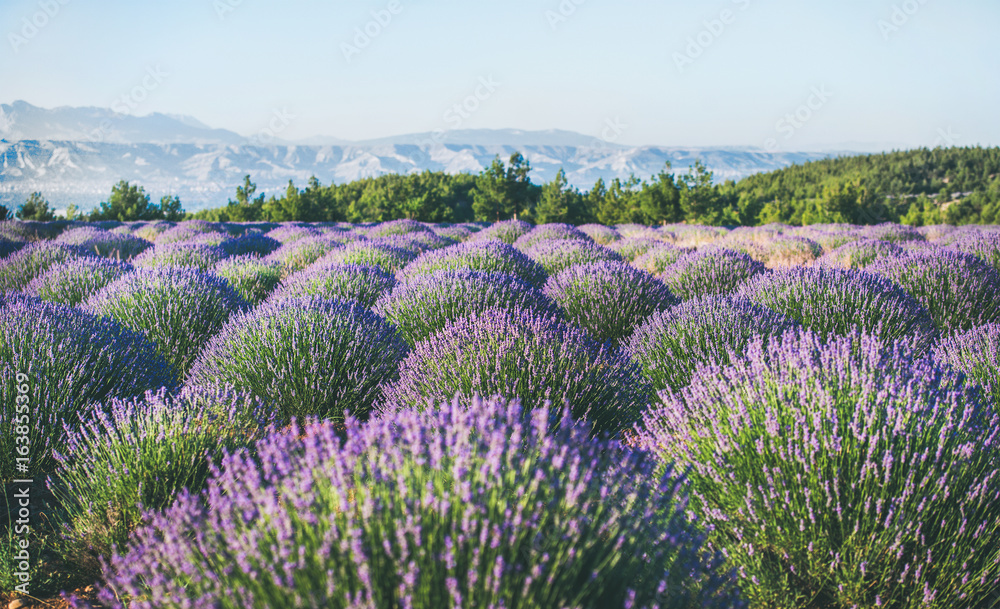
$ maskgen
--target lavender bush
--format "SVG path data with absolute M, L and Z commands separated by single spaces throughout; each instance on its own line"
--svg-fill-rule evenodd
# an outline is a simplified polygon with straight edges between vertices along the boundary
M 560 316 L 559 308 L 536 288 L 510 275 L 459 269 L 439 271 L 429 275 L 420 275 L 404 280 L 376 303 L 374 310 L 395 325 L 404 339 L 411 345 L 425 340 L 454 320 L 491 309 L 514 310 L 530 310 L 540 315 Z
M 465 226 L 455 225 L 450 226 L 441 226 L 433 227 L 432 230 L 436 235 L 449 239 L 455 242 L 463 242 L 469 240 L 476 232 Z
M 5 258 L 21 249 L 27 245 L 26 241 L 18 239 L 13 239 L 0 235 L 0 259 Z
M 650 413 L 643 440 L 667 462 L 689 467 L 693 508 L 738 571 L 745 594 L 755 607 L 872 607 L 925 608 L 982 607 L 1000 588 L 1000 476 L 1000 425 L 996 412 L 981 405 L 960 381 L 904 343 L 889 343 L 863 334 L 824 342 L 817 334 L 789 332 L 780 340 L 752 340 L 744 358 L 727 367 L 705 366 L 686 390 L 664 397 L 665 406 Z
M 431 229 L 423 223 L 410 219 L 400 219 L 381 223 L 369 229 L 365 236 L 369 239 L 393 235 L 401 235 L 417 233 L 432 233 Z
M 343 248 L 333 250 L 318 260 L 316 265 L 341 264 L 347 264 L 377 267 L 390 274 L 394 274 L 416 258 L 416 254 L 410 251 L 386 245 L 382 245 L 365 241 L 351 242 Z
M 682 255 L 689 253 L 689 250 L 684 249 L 673 246 L 666 243 L 661 243 L 646 251 L 645 253 L 632 259 L 632 265 L 637 268 L 648 272 L 655 275 L 660 275 L 671 265 L 677 262 Z
M 265 233 L 266 236 L 276 240 L 283 244 L 288 244 L 301 239 L 318 236 L 321 234 L 316 228 L 292 225 L 282 225 L 271 230 Z
M 897 243 L 909 241 L 924 241 L 925 239 L 921 233 L 913 227 L 890 223 L 884 223 L 882 224 L 865 227 L 859 231 L 862 237 L 870 239 Z
M 977 231 L 975 232 L 967 232 L 956 239 L 949 245 L 949 249 L 975 256 L 989 264 L 1000 273 L 1000 232 L 987 232 Z
M 736 291 L 738 287 L 748 279 L 766 272 L 765 266 L 744 254 L 721 248 L 708 248 L 683 255 L 675 263 L 664 270 L 661 278 L 674 294 L 683 299 L 717 295 L 726 295 Z
M 180 267 L 196 268 L 202 271 L 209 271 L 227 256 L 220 247 L 203 244 L 191 244 L 176 242 L 177 243 L 158 244 L 132 259 L 132 264 L 138 268 L 152 269 L 161 268 Z
M 514 248 L 524 251 L 539 243 L 549 240 L 591 240 L 586 235 L 578 230 L 573 225 L 558 223 L 550 223 L 536 226 L 527 233 L 518 238 L 513 244 Z
M 131 532 L 140 524 L 143 511 L 167 508 L 182 489 L 200 492 L 208 479 L 210 461 L 219 462 L 225 453 L 250 446 L 268 429 L 273 415 L 260 400 L 232 389 L 185 388 L 175 396 L 162 389 L 147 392 L 144 397 L 112 401 L 109 405 L 93 408 L 82 420 L 76 429 L 67 428 L 67 442 L 55 456 L 59 466 L 48 483 L 68 515 L 68 532 L 74 541 L 84 544 L 101 555 L 109 555 L 113 546 L 124 546 Z
M 613 242 L 608 245 L 609 248 L 620 255 L 625 259 L 631 261 L 664 244 L 665 242 L 658 238 L 646 237 L 627 237 L 617 241 Z
M 529 233 L 534 227 L 529 223 L 523 221 L 513 220 L 508 220 L 492 224 L 484 228 L 473 236 L 469 241 L 489 241 L 493 240 L 500 241 L 509 245 L 513 245 L 519 238 Z
M 267 256 L 266 260 L 278 262 L 284 266 L 289 274 L 304 269 L 332 251 L 344 249 L 342 245 L 334 242 L 323 236 L 301 238 L 285 244 Z
M 148 389 L 175 385 L 174 377 L 167 363 L 157 354 L 153 345 L 144 337 L 109 320 L 98 318 L 71 307 L 11 292 L 0 296 L 0 426 L 4 431 L 0 436 L 0 449 L 6 457 L 0 460 L 0 480 L 8 481 L 15 477 L 28 478 L 49 472 L 53 466 L 52 451 L 60 448 L 64 439 L 63 420 L 71 421 L 91 403 L 114 397 L 126 397 L 141 394 Z M 15 432 L 20 431 L 19 425 L 25 427 L 29 441 L 26 455 L 16 450 Z M 15 474 L 15 456 L 28 457 L 29 471 Z M 18 397 L 20 387 L 26 390 L 27 402 Z M 22 406 L 28 406 L 29 412 L 18 412 Z
M 216 275 L 187 268 L 166 267 L 159 269 L 138 269 L 109 284 L 86 302 L 84 309 L 95 314 L 106 316 L 135 331 L 143 333 L 156 344 L 157 349 L 171 365 L 179 379 L 183 379 L 205 342 L 219 330 L 232 314 L 244 310 L 248 305 L 232 288 L 226 280 Z
M 321 264 L 317 263 L 302 271 L 297 272 L 285 279 L 270 297 L 271 301 L 294 299 L 313 296 L 329 300 L 353 300 L 367 308 L 372 307 L 376 301 L 396 285 L 395 277 L 376 267 L 347 264 Z
M 1000 324 L 993 323 L 981 326 L 941 341 L 934 352 L 939 362 L 965 374 L 981 386 L 986 397 L 991 400 L 995 409 L 1000 413 Z
M 394 326 L 354 301 L 335 301 L 311 298 L 265 303 L 252 311 L 235 316 L 207 345 L 192 369 L 188 383 L 195 385 L 231 385 L 248 391 L 277 405 L 279 423 L 286 423 L 293 417 L 315 416 L 341 422 L 345 411 L 364 419 L 382 393 L 382 384 L 396 380 L 398 364 L 409 350 Z
M 1000 273 L 975 256 L 942 250 L 934 252 L 912 253 L 905 256 L 880 261 L 870 266 L 866 270 L 882 275 L 899 285 L 927 308 L 940 332 L 945 335 L 970 329 L 983 324 L 1000 321 Z
M 183 222 L 155 235 L 153 241 L 158 245 L 163 245 L 171 243 L 181 242 L 194 237 L 202 233 L 210 233 L 221 232 L 221 227 L 211 223 L 193 223 Z
M 96 257 L 94 253 L 78 246 L 65 245 L 48 242 L 39 242 L 30 244 L 0 261 L 0 293 L 12 290 L 22 290 L 34 279 L 56 264 L 73 258 Z
M 651 315 L 675 305 L 679 301 L 662 282 L 648 273 L 634 268 L 624 262 L 598 262 L 573 266 L 550 278 L 544 288 L 544 293 L 565 312 L 567 320 L 588 332 L 591 336 L 600 341 L 609 341 L 616 345 L 633 331 L 636 326 Z
M 531 311 L 490 310 L 457 320 L 429 339 L 418 344 L 400 366 L 399 381 L 385 389 L 385 409 L 421 408 L 446 401 L 457 395 L 514 396 L 527 408 L 541 407 L 546 400 L 561 405 L 568 402 L 575 418 L 589 420 L 597 431 L 619 433 L 634 423 L 653 394 L 637 367 L 617 350 L 596 341 L 584 332 L 550 317 L 540 316 Z
M 471 607 L 584 607 L 732 608 L 742 606 L 714 559 L 704 558 L 703 536 L 686 522 L 680 477 L 655 473 L 647 456 L 611 442 L 590 439 L 589 429 L 541 408 L 528 417 L 516 402 L 474 400 L 458 401 L 425 412 L 405 411 L 363 426 L 348 420 L 346 443 L 332 425 L 314 423 L 270 436 L 257 446 L 257 459 L 245 452 L 226 457 L 201 497 L 184 492 L 170 510 L 151 514 L 151 523 L 138 532 L 128 550 L 109 561 L 99 599 L 108 607 L 123 608 L 121 597 L 130 598 L 135 609 L 204 606 L 224 608 L 265 607 L 410 607 L 424 609 Z
M 835 268 L 864 268 L 878 260 L 888 258 L 897 257 L 903 255 L 904 251 L 900 246 L 890 242 L 865 239 L 860 239 L 848 243 L 826 253 L 815 261 L 816 266 Z
M 641 366 L 643 374 L 656 391 L 680 389 L 687 386 L 698 367 L 709 364 L 725 365 L 729 363 L 731 354 L 740 354 L 753 337 L 778 335 L 798 325 L 794 320 L 761 306 L 756 305 L 744 298 L 728 296 L 712 296 L 688 300 L 678 306 L 654 314 L 638 327 L 625 343 L 625 350 L 631 359 Z
M 109 283 L 117 279 L 133 269 L 130 264 L 98 257 L 91 258 L 71 258 L 63 262 L 54 264 L 46 271 L 31 281 L 23 290 L 27 294 L 37 296 L 43 300 L 74 306 L 84 301 Z
M 602 245 L 607 245 L 613 242 L 621 240 L 623 238 L 619 231 L 607 226 L 598 224 L 587 224 L 576 227 L 578 230 L 586 235 L 595 242 Z
M 937 334 L 931 315 L 920 303 L 896 285 L 882 277 L 859 270 L 826 268 L 796 268 L 753 277 L 737 293 L 755 303 L 787 316 L 826 339 L 834 335 L 847 335 L 858 329 L 886 340 L 912 337 L 921 349 L 929 348 Z
M 402 269 L 398 276 L 402 279 L 431 274 L 443 270 L 467 269 L 493 273 L 500 273 L 514 276 L 533 286 L 540 287 L 545 283 L 547 275 L 543 267 L 520 251 L 507 244 L 497 241 L 472 241 L 422 254 Z
M 611 249 L 597 244 L 589 240 L 566 240 L 558 239 L 542 241 L 528 248 L 524 252 L 528 257 L 540 264 L 548 275 L 552 276 L 574 265 L 604 261 L 622 261 L 623 257 Z
M 285 268 L 281 263 L 260 258 L 254 255 L 250 254 L 224 259 L 217 264 L 213 272 L 228 281 L 232 288 L 245 300 L 251 305 L 257 305 L 270 295 L 281 281 L 286 272 Z

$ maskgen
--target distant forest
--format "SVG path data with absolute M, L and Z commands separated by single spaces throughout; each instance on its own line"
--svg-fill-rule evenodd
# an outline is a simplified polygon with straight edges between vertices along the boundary
M 392 174 L 324 186 L 315 177 L 302 189 L 290 182 L 283 197 L 258 195 L 249 175 L 225 207 L 184 214 L 177 199 L 165 196 L 159 205 L 152 204 L 142 188 L 120 181 L 106 203 L 86 215 L 70 209 L 75 218 L 92 220 L 195 219 L 226 221 L 378 222 L 403 218 L 429 222 L 495 221 L 516 218 L 539 224 L 549 222 L 653 225 L 678 222 L 714 225 L 757 225 L 778 222 L 795 225 L 839 222 L 861 224 L 896 222 L 918 226 L 932 224 L 1000 224 L 1000 148 L 958 147 L 915 150 L 821 160 L 716 184 L 711 174 L 700 161 L 683 173 L 675 173 L 669 164 L 651 180 L 630 179 L 599 180 L 588 192 L 569 187 L 562 169 L 553 181 L 540 185 L 530 181 L 531 164 L 518 152 L 505 161 L 498 157 L 479 174 L 450 174 L 429 171 L 405 175 Z M 38 216 L 52 213 L 38 192 L 17 213 L 24 219 L 47 219 Z

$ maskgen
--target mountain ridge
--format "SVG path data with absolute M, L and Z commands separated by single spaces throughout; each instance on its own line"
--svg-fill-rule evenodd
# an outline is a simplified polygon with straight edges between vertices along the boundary
M 505 159 L 516 151 L 525 155 L 532 167 L 531 179 L 537 183 L 550 181 L 562 167 L 570 184 L 586 191 L 598 180 L 626 179 L 633 174 L 644 180 L 659 173 L 669 160 L 675 172 L 682 172 L 700 158 L 719 180 L 732 179 L 831 156 L 837 152 L 768 152 L 750 147 L 627 146 L 565 130 L 476 129 L 421 133 L 351 142 L 334 138 L 308 138 L 316 143 L 305 144 L 270 138 L 263 144 L 224 129 L 214 129 L 190 116 L 157 113 L 138 117 L 96 107 L 43 109 L 22 101 L 0 105 L 0 205 L 20 205 L 31 192 L 39 191 L 59 210 L 73 203 L 86 211 L 105 199 L 118 179 L 140 184 L 156 199 L 164 194 L 179 195 L 188 212 L 224 204 L 248 174 L 264 194 L 283 194 L 290 179 L 301 188 L 314 175 L 323 183 L 349 181 L 391 173 L 433 171 L 478 173 L 498 155 Z

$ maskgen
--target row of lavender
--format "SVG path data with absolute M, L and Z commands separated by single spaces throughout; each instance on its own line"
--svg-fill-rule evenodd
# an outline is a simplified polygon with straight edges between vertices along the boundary
M 530 225 L 522 222 L 445 226 L 398 220 L 377 225 L 227 225 L 202 222 L 71 225 L 0 224 L 0 310 L 4 334 L 3 405 L 13 404 L 15 372 L 36 378 L 37 425 L 32 428 L 32 463 L 74 510 L 69 534 L 116 557 L 106 567 L 105 601 L 142 607 L 187 606 L 194 599 L 209 606 L 684 606 L 985 607 L 1000 587 L 1000 493 L 997 408 L 1000 403 L 1000 232 L 983 227 L 822 226 L 746 228 Z M 139 505 L 165 509 L 141 527 Z M 287 427 L 313 416 L 324 422 Z

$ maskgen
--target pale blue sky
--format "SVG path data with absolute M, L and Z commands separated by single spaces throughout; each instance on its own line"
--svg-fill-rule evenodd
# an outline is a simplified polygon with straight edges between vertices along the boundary
M 685 146 L 768 146 L 782 150 L 906 146 L 1000 144 L 1000 4 L 994 0 L 838 0 L 714 0 L 710 2 L 619 0 L 512 0 L 501 2 L 438 0 L 321 1 L 317 0 L 177 0 L 161 3 L 114 0 L 3 0 L 0 4 L 0 103 L 22 99 L 39 106 L 110 106 L 125 95 L 138 115 L 156 111 L 192 115 L 208 124 L 251 135 L 268 126 L 276 110 L 293 117 L 278 135 L 289 140 L 324 135 L 356 140 L 449 128 L 564 129 L 616 138 L 607 121 L 620 124 L 619 144 Z M 356 27 L 377 34 L 353 55 Z M 371 11 L 383 12 L 384 25 L 376 24 Z M 160 81 L 145 77 L 158 68 Z

